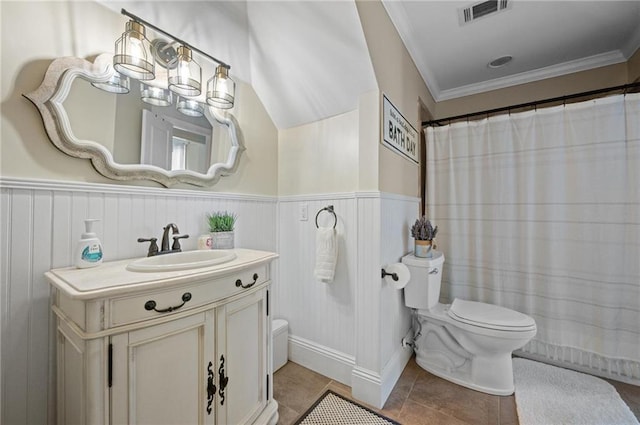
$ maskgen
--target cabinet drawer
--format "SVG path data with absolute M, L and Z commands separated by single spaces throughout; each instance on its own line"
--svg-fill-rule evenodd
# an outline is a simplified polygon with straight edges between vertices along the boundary
M 178 288 L 168 288 L 164 290 L 151 291 L 144 294 L 111 299 L 109 301 L 109 322 L 108 327 L 113 327 L 173 314 L 209 304 L 247 290 L 268 280 L 266 265 L 253 268 L 221 278 L 195 283 L 191 285 L 185 285 Z

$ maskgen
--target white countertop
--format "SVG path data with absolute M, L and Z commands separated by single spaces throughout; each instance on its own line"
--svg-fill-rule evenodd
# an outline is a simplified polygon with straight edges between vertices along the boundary
M 125 294 L 156 288 L 175 286 L 201 280 L 218 278 L 239 271 L 248 267 L 258 266 L 270 262 L 278 257 L 278 254 L 271 252 L 246 249 L 233 249 L 237 256 L 234 260 L 221 264 L 188 270 L 183 270 L 159 272 L 135 272 L 127 270 L 125 266 L 137 258 L 102 263 L 97 267 L 82 269 L 71 267 L 56 269 L 46 272 L 45 276 L 50 284 L 62 291 L 69 297 L 73 299 L 84 299 Z

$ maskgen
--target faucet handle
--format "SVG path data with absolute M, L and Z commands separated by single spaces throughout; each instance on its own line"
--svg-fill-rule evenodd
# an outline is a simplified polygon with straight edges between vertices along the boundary
M 147 256 L 149 257 L 153 256 L 157 254 L 159 250 L 157 243 L 157 238 L 151 238 L 147 239 L 143 238 L 138 238 L 137 241 L 141 243 L 144 242 L 150 242 L 150 243 Z
M 181 249 L 180 242 L 179 244 L 179 239 L 184 239 L 189 238 L 189 235 L 187 234 L 183 235 L 179 235 L 173 236 L 173 240 L 172 251 L 176 251 L 176 250 L 180 251 Z

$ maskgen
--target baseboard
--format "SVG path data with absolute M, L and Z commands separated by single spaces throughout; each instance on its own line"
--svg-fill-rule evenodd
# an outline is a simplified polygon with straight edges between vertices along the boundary
M 355 357 L 321 345 L 309 340 L 294 335 L 290 335 L 288 341 L 288 356 L 290 360 L 316 372 L 349 386 L 351 386 L 352 371 L 355 364 Z
M 393 354 L 390 360 L 385 366 L 380 374 L 374 371 L 359 367 L 354 367 L 351 380 L 352 384 L 352 396 L 356 399 L 366 403 L 377 408 L 382 408 L 407 364 L 413 355 L 413 351 L 411 347 L 404 348 L 398 343 L 398 347 Z M 413 332 L 411 329 L 406 336 L 407 339 L 413 339 Z

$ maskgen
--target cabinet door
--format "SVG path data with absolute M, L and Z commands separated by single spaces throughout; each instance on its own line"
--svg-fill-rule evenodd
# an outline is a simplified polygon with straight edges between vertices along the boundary
M 214 311 L 209 311 L 112 337 L 113 367 L 112 365 L 111 410 L 112 424 L 214 424 L 216 402 L 207 392 L 210 376 L 215 383 L 214 334 Z
M 218 358 L 218 375 L 219 391 L 217 399 L 217 423 L 222 424 L 244 424 L 253 422 L 266 406 L 268 394 L 267 343 L 268 318 L 266 314 L 267 301 L 264 295 L 268 292 L 264 289 L 217 308 L 217 319 L 216 350 Z M 225 387 L 222 376 L 229 379 Z

